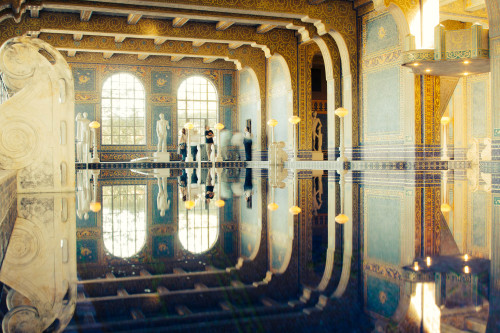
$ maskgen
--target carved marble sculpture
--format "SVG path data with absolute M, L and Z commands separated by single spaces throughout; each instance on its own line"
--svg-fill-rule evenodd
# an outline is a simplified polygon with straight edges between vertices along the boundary
M 313 150 L 316 151 L 322 151 L 322 143 L 323 139 L 322 128 L 322 124 L 321 120 L 317 117 L 317 113 L 313 112 L 312 124 L 313 134 Z
M 159 114 L 160 120 L 157 121 L 156 126 L 156 132 L 158 137 L 158 141 L 157 152 L 166 152 L 167 129 L 170 129 L 169 123 L 168 121 L 164 119 L 164 114 Z
M 4 333 L 25 332 L 43 332 L 57 320 L 54 332 L 62 332 L 71 320 L 76 307 L 77 285 L 76 262 L 76 227 L 74 194 L 31 194 L 18 196 L 18 215 L 0 272 L 0 281 L 6 285 L 9 290 L 7 298 L 7 306 L 9 310 L 2 320 L 2 329 Z
M 13 96 L 0 105 L 0 122 L 1 126 L 0 149 L 0 168 L 18 170 L 18 193 L 37 192 L 74 191 L 74 164 L 75 158 L 74 139 L 74 85 L 71 71 L 62 55 L 50 45 L 39 39 L 28 37 L 16 37 L 5 42 L 0 49 L 0 69 L 5 84 L 13 92 Z M 43 56 L 40 50 L 45 51 Z

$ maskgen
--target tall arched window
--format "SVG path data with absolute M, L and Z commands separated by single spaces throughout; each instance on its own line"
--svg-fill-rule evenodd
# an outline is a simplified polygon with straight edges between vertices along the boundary
M 203 130 L 205 125 L 213 126 L 217 121 L 217 112 L 218 102 L 216 89 L 210 81 L 201 76 L 193 76 L 183 81 L 179 87 L 177 97 L 178 103 L 177 107 L 178 111 L 178 129 L 182 128 L 189 121 L 195 124 L 195 128 Z
M 146 185 L 112 185 L 112 186 L 102 186 L 102 198 L 103 202 L 102 211 L 102 224 L 104 245 L 107 251 L 115 256 L 124 258 L 132 256 L 140 251 L 145 244 L 146 240 Z
M 145 120 L 146 116 L 145 101 L 145 92 L 144 87 L 140 81 L 133 75 L 126 73 L 118 73 L 111 76 L 104 82 L 102 92 L 102 145 L 146 145 L 146 131 Z

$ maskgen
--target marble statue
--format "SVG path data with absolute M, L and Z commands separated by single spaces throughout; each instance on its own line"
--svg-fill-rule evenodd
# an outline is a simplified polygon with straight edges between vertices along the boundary
M 90 162 L 91 135 L 89 126 L 90 122 L 88 118 L 87 119 L 88 115 L 85 111 L 77 124 L 77 138 L 79 139 L 81 148 L 81 158 L 82 156 L 81 162 L 86 163 Z
M 167 178 L 165 177 L 158 177 L 158 188 L 157 203 L 157 207 L 160 212 L 160 216 L 164 218 L 166 211 L 170 209 L 170 200 L 168 196 L 167 185 Z
M 312 120 L 313 140 L 313 150 L 321 152 L 322 150 L 322 140 L 323 142 L 322 125 L 321 121 L 317 116 L 317 112 L 313 112 L 312 116 L 313 116 Z
M 170 129 L 169 123 L 168 121 L 164 119 L 164 114 L 159 115 L 160 119 L 156 123 L 156 131 L 158 138 L 157 152 L 166 152 L 167 129 Z
M 80 125 L 82 117 L 82 113 L 78 113 L 75 120 L 76 120 L 76 160 L 77 162 L 81 162 L 82 160 L 82 147 L 81 136 Z
M 75 187 L 74 167 L 75 151 L 74 85 L 72 72 L 64 58 L 55 48 L 40 39 L 23 36 L 7 40 L 0 48 L 0 71 L 6 86 L 12 94 L 8 101 L 0 105 L 0 123 L 2 127 L 2 140 L 0 140 L 0 169 L 18 170 L 17 180 L 18 192 L 22 193 L 74 191 Z M 52 63 L 40 51 L 41 49 L 51 56 Z
M 89 170 L 80 170 L 77 174 L 77 196 L 76 194 L 77 202 L 77 209 L 76 213 L 79 219 L 88 220 L 89 216 L 90 209 L 90 205 L 92 201 L 92 192 L 90 182 L 91 175 Z

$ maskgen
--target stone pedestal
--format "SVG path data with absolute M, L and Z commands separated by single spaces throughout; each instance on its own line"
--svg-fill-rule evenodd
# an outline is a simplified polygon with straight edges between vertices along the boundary
M 318 151 L 313 151 L 312 154 L 312 158 L 310 158 L 314 161 L 322 161 L 323 159 L 323 153 Z
M 170 160 L 170 153 L 168 152 L 155 152 L 153 155 L 156 162 L 169 162 Z

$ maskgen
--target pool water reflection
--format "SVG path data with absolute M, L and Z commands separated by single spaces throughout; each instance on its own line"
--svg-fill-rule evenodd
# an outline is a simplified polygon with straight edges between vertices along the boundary
M 499 321 L 498 309 L 499 253 L 498 208 L 489 183 L 482 181 L 471 184 L 464 170 L 416 172 L 389 170 L 344 171 L 230 168 L 226 169 L 78 170 L 76 202 L 69 195 L 18 195 L 18 217 L 1 273 L 11 277 L 3 291 L 8 313 L 4 318 L 13 329 L 20 319 L 11 313 L 20 308 L 37 330 L 74 332 L 179 331 L 249 331 L 338 332 L 486 331 L 495 332 Z M 20 261 L 21 245 L 35 238 L 38 248 L 33 259 Z M 26 236 L 34 220 L 38 236 Z

